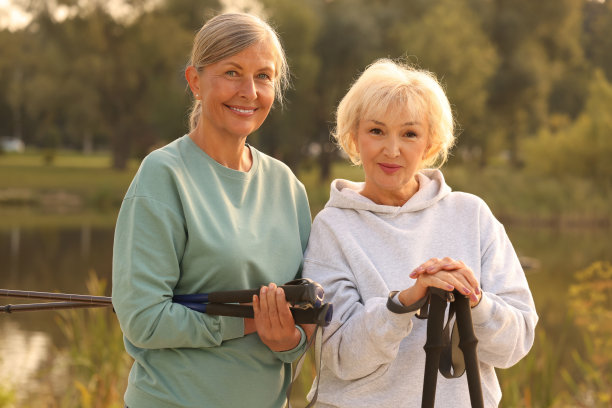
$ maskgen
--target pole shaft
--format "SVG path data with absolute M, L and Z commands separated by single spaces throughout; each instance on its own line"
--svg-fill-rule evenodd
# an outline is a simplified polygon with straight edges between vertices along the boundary
M 0 289 L 0 296 L 19 298 L 37 299 L 58 300 L 64 300 L 72 302 L 89 303 L 95 303 L 109 305 L 113 302 L 110 297 L 74 294 L 56 293 L 46 292 L 26 291 L 16 290 Z
M 459 347 L 462 351 L 464 356 L 469 391 L 472 408 L 483 408 L 484 406 L 477 352 L 477 345 L 478 341 L 474 332 L 470 306 L 468 297 L 462 296 L 456 296 L 455 300 L 456 304 L 455 308 L 456 312 L 456 323 L 458 326 L 460 340 Z
M 111 306 L 107 304 L 95 303 L 64 302 L 52 302 L 48 303 L 22 304 L 6 305 L 0 306 L 0 312 L 9 313 L 17 312 L 36 311 L 48 310 L 69 309 L 79 308 L 98 307 L 106 307 Z
M 427 339 L 424 347 L 426 355 L 425 369 L 423 385 L 422 408 L 434 408 L 440 357 L 444 345 L 442 336 L 444 319 L 444 314 L 446 309 L 447 301 L 436 294 L 432 293 L 430 297 L 429 312 L 427 324 Z

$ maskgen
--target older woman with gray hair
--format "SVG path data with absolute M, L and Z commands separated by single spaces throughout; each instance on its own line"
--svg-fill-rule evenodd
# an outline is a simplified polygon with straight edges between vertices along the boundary
M 459 291 L 470 299 L 475 333 L 479 340 L 478 348 L 485 406 L 492 407 L 499 405 L 501 393 L 494 369 L 509 367 L 526 355 L 533 343 L 537 316 L 526 278 L 502 224 L 496 220 L 483 200 L 471 194 L 450 191 L 439 168 L 445 161 L 454 142 L 454 120 L 448 99 L 433 74 L 388 60 L 378 60 L 366 69 L 339 104 L 334 137 L 353 162 L 363 166 L 365 182 L 354 182 L 340 179 L 332 182 L 329 202 L 315 218 L 305 258 L 304 275 L 325 286 L 327 300 L 334 304 L 334 318 L 323 331 L 322 364 L 318 395 L 319 407 L 415 407 L 421 404 L 425 361 L 426 321 L 414 318 L 430 288 Z M 470 407 L 469 391 L 465 377 L 457 379 L 438 378 L 436 405 L 440 407 Z
M 305 189 L 286 165 L 260 152 L 246 143 L 246 138 L 264 122 L 276 98 L 280 99 L 288 77 L 285 55 L 277 36 L 270 26 L 259 18 L 246 14 L 221 14 L 209 20 L 196 35 L 190 61 L 184 73 L 194 99 L 189 133 L 153 152 L 144 159 L 123 201 L 117 222 L 114 245 L 112 299 L 123 332 L 126 350 L 134 359 L 124 399 L 129 408 L 182 407 L 282 407 L 286 402 L 285 391 L 291 379 L 291 364 L 305 349 L 306 337 L 304 329 L 296 325 L 283 292 L 277 285 L 294 279 L 300 272 L 311 223 L 310 212 Z M 206 315 L 172 301 L 174 295 L 260 288 L 259 295 L 253 298 L 254 319 Z

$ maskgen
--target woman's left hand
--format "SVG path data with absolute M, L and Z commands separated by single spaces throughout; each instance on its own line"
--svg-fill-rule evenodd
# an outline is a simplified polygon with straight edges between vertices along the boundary
M 410 277 L 416 279 L 420 276 L 425 275 L 433 275 L 446 272 L 453 274 L 454 288 L 463 293 L 470 298 L 470 306 L 473 307 L 478 304 L 482 296 L 479 284 L 473 272 L 464 262 L 447 257 L 442 259 L 432 258 L 415 269 L 410 275 Z
M 258 334 L 263 343 L 267 345 L 272 351 L 286 351 L 294 348 L 299 344 L 301 337 L 300 331 L 295 327 L 295 323 L 283 290 L 273 283 L 269 283 L 271 285 L 262 287 L 259 296 L 253 295 L 253 305 L 255 326 Z

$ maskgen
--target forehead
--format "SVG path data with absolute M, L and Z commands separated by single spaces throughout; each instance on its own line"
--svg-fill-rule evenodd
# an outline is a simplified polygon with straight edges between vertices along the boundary
M 277 61 L 277 53 L 275 47 L 268 41 L 261 41 L 251 45 L 239 52 L 223 59 L 212 65 L 235 65 L 245 69 L 249 68 L 254 69 L 266 69 L 276 71 Z
M 361 118 L 365 120 L 370 120 L 389 124 L 392 123 L 399 123 L 403 124 L 410 123 L 421 125 L 426 124 L 427 120 L 426 112 L 423 106 L 419 104 L 410 104 L 404 103 L 402 104 L 391 104 L 387 105 L 377 104 L 373 104 L 366 106 Z

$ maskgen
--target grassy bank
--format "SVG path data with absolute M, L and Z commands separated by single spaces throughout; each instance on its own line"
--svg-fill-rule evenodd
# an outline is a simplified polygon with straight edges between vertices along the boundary
M 18 221 L 23 226 L 58 222 L 64 225 L 76 216 L 89 218 L 92 224 L 106 224 L 113 222 L 124 194 L 138 167 L 138 162 L 132 161 L 127 169 L 121 172 L 110 168 L 111 159 L 106 153 L 86 156 L 68 152 L 56 152 L 50 162 L 43 152 L 30 152 L 22 155 L 0 155 L 0 213 L 4 215 L 0 221 L 0 229 Z M 610 227 L 612 218 L 612 186 L 602 186 L 592 181 L 576 178 L 543 178 L 502 167 L 492 167 L 485 169 L 471 168 L 467 166 L 450 166 L 443 169 L 447 182 L 456 190 L 473 193 L 485 199 L 495 214 L 505 223 L 522 223 L 534 226 L 553 227 Z M 331 178 L 321 182 L 318 168 L 311 166 L 302 170 L 298 175 L 307 189 L 313 216 L 325 205 L 329 195 L 329 182 L 335 178 L 345 178 L 357 181 L 363 180 L 362 169 L 344 162 L 333 164 Z

